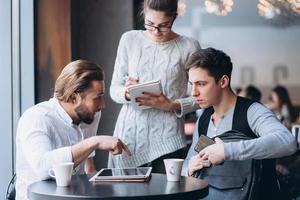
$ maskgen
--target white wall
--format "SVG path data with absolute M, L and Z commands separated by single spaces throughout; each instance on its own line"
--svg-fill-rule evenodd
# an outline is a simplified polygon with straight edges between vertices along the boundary
M 183 17 L 179 17 L 175 24 L 175 29 L 178 33 L 194 37 L 199 41 L 203 48 L 210 47 L 221 49 L 231 57 L 234 65 L 232 84 L 233 87 L 240 86 L 244 87 L 249 84 L 253 84 L 262 90 L 264 101 L 268 97 L 270 89 L 278 83 L 287 86 L 294 103 L 300 104 L 300 81 L 299 77 L 300 71 L 300 26 L 272 26 L 270 22 L 257 14 L 257 1 L 253 1 L 235 0 L 232 12 L 227 16 L 223 17 L 219 17 L 209 14 L 205 11 L 203 2 L 194 0 L 186 0 L 186 12 Z M 278 66 L 286 66 L 286 76 L 279 71 L 277 81 L 275 80 L 277 76 L 274 74 Z M 245 68 L 250 68 L 250 72 L 254 74 L 252 79 L 248 72 L 244 72 Z

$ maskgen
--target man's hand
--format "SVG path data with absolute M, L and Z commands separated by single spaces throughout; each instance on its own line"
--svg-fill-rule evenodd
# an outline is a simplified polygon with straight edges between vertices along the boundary
M 75 165 L 76 166 L 82 162 L 82 161 L 86 160 L 91 153 L 93 151 L 97 149 L 106 150 L 111 151 L 113 155 L 120 154 L 124 151 L 128 154 L 127 155 L 131 156 L 131 153 L 127 145 L 122 142 L 121 140 L 116 137 L 102 135 L 98 135 L 96 136 L 90 137 L 72 146 L 71 145 L 72 159 Z
M 144 92 L 142 97 L 140 97 L 136 98 L 136 101 L 140 104 L 138 105 L 148 106 L 162 110 L 167 111 L 172 111 L 178 109 L 180 109 L 180 104 L 167 98 L 163 93 L 157 94 L 153 94 L 146 92 Z
M 101 135 L 103 136 L 98 136 L 99 138 L 99 142 L 98 149 L 107 150 L 111 151 L 113 155 L 121 154 L 123 150 L 127 153 L 127 155 L 131 156 L 131 153 L 127 145 L 122 142 L 119 138 L 110 136 L 105 136 Z
M 188 175 L 192 175 L 194 172 L 199 170 L 203 168 L 204 167 L 210 167 L 211 165 L 210 161 L 205 156 L 201 157 L 200 156 L 198 153 L 197 155 L 193 156 L 189 162 L 188 169 Z
M 205 148 L 201 151 L 199 152 L 199 156 L 202 157 L 204 157 L 208 159 L 212 165 L 217 165 L 223 163 L 225 159 L 224 147 L 224 143 L 221 139 L 217 138 L 215 138 L 215 141 L 216 143 Z

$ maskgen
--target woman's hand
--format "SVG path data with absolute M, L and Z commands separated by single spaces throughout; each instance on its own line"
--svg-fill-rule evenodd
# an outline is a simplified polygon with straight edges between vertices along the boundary
M 180 109 L 180 105 L 179 102 L 173 101 L 167 98 L 163 93 L 157 94 L 153 94 L 145 92 L 144 92 L 142 97 L 135 98 L 137 103 L 138 101 L 139 105 L 148 106 L 162 110 L 167 111 L 172 111 Z
M 132 85 L 134 85 L 138 83 L 138 79 L 133 77 L 129 77 L 126 79 L 125 86 L 125 97 L 127 101 L 130 101 L 130 96 L 128 91 L 128 87 Z

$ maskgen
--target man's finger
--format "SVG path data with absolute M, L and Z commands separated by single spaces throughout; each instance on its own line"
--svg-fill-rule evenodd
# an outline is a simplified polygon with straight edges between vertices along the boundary
M 205 151 L 201 150 L 203 151 L 200 151 L 198 155 L 199 155 L 200 158 L 205 155 Z
M 121 148 L 121 152 L 123 149 L 125 151 L 127 155 L 131 156 L 131 153 L 128 147 L 125 143 L 123 143 L 121 139 L 118 139 L 118 142 Z
M 122 142 L 121 141 L 122 148 L 128 156 L 131 156 L 132 155 L 127 145 Z

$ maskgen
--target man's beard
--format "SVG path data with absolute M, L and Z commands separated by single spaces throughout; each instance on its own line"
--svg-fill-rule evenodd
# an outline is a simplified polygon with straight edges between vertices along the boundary
M 75 107 L 75 111 L 79 118 L 79 120 L 87 124 L 91 124 L 94 120 L 94 115 L 91 115 L 91 113 L 89 113 L 88 109 L 84 104 L 80 104 L 76 109 Z

